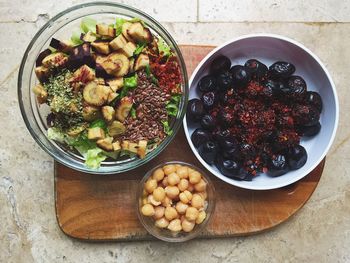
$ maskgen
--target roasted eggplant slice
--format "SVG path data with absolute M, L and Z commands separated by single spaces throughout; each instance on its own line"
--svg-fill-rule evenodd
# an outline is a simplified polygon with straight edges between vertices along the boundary
M 125 22 L 122 26 L 122 33 L 125 38 L 129 41 L 132 41 L 132 38 L 128 35 L 128 31 L 129 27 L 133 24 L 129 22 Z
M 106 79 L 113 78 L 113 76 L 109 75 L 106 71 L 102 66 L 101 64 L 96 64 L 95 71 L 96 77 L 99 78 L 104 78 Z
M 132 23 L 127 30 L 128 37 L 129 35 L 134 41 L 139 42 L 143 41 L 143 37 L 144 29 L 143 25 L 139 22 Z
M 135 71 L 142 69 L 148 66 L 150 62 L 149 57 L 148 55 L 144 54 L 141 53 L 138 57 L 137 59 L 134 67 Z
M 52 53 L 53 52 L 49 49 L 45 49 L 45 50 L 41 52 L 38 56 L 36 60 L 36 67 L 38 67 L 42 65 L 42 63 L 43 59 Z
M 83 97 L 86 102 L 91 105 L 96 106 L 101 106 L 107 102 L 108 96 L 111 91 L 111 89 L 107 86 L 102 85 L 98 85 L 97 83 L 92 81 L 87 84 L 84 88 L 83 93 Z
M 103 106 L 101 111 L 102 111 L 103 118 L 108 122 L 110 122 L 114 120 L 115 116 L 115 111 L 113 107 L 109 106 Z
M 121 68 L 122 66 L 122 62 L 119 60 L 112 60 L 111 58 L 107 58 L 102 64 L 101 62 L 101 65 L 108 74 L 113 75 L 117 73 Z
M 96 67 L 95 66 L 95 61 L 92 55 L 90 48 L 90 43 L 85 43 L 81 45 L 74 48 L 71 53 L 69 57 L 69 61 L 68 65 L 70 69 L 78 68 L 79 67 L 85 64 L 92 68 Z
M 67 132 L 68 135 L 74 137 L 78 136 L 78 135 L 86 129 L 87 125 L 85 124 L 81 125 L 80 125 L 76 127 L 70 128 Z
M 112 143 L 113 147 L 113 151 L 117 151 L 121 150 L 121 146 L 119 141 L 116 141 Z
M 140 140 L 138 144 L 138 148 L 137 152 L 138 156 L 142 159 L 146 156 L 147 143 L 149 143 L 145 140 Z
M 96 41 L 97 37 L 96 36 L 93 32 L 90 31 L 85 34 L 82 34 L 81 40 L 83 40 L 85 42 L 91 42 L 89 43 Z
M 99 127 L 92 127 L 94 128 L 89 128 L 88 131 L 88 139 L 93 140 L 99 140 L 105 138 L 105 134 L 103 129 Z
M 122 48 L 127 44 L 127 40 L 125 38 L 121 33 L 119 36 L 114 39 L 109 43 L 110 47 L 114 50 L 118 50 Z
M 34 94 L 37 96 L 37 99 L 40 104 L 46 103 L 48 94 L 43 85 L 39 84 L 37 84 L 33 89 Z
M 96 33 L 101 36 L 107 38 L 114 38 L 116 33 L 116 32 L 114 28 L 109 26 L 106 24 L 97 24 L 96 27 Z
M 115 78 L 108 80 L 107 79 L 107 83 L 114 92 L 115 92 L 121 88 L 122 88 L 124 83 L 123 82 L 123 78 L 121 77 L 117 77 L 119 78 Z
M 111 136 L 115 137 L 125 133 L 126 129 L 126 128 L 123 123 L 122 123 L 118 121 L 113 121 L 108 127 L 108 131 Z
M 108 42 L 104 42 L 104 41 L 99 42 L 95 41 L 97 42 L 93 42 L 92 41 L 91 46 L 94 48 L 96 52 L 107 55 L 110 53 L 109 43 Z
M 114 150 L 112 142 L 113 142 L 113 137 L 105 137 L 107 138 L 97 140 L 97 143 L 96 141 L 97 146 L 104 150 L 109 152 Z
M 56 68 L 65 66 L 68 61 L 68 59 L 67 55 L 62 52 L 55 52 L 57 53 L 53 53 L 45 57 L 42 61 L 42 65 L 48 68 Z
M 59 40 L 55 38 L 52 38 L 50 43 L 49 46 L 59 51 L 67 53 L 71 51 L 73 49 L 73 45 L 70 43 L 64 42 Z
M 136 46 L 133 42 L 128 42 L 122 49 L 122 51 L 128 58 L 133 56 L 134 52 L 135 51 L 137 47 Z
M 72 77 L 69 81 L 71 85 L 71 86 L 79 88 L 89 82 L 95 79 L 95 73 L 91 68 L 86 65 L 84 65 L 82 66 L 74 72 Z
M 83 108 L 82 115 L 84 120 L 89 121 L 93 121 L 97 119 L 101 118 L 101 113 L 98 107 L 88 105 Z
M 35 73 L 40 82 L 44 82 L 47 81 L 50 75 L 50 71 L 47 67 L 41 66 L 35 68 Z
M 116 118 L 123 123 L 126 118 L 128 116 L 133 104 L 132 99 L 129 97 L 123 97 L 120 102 L 120 104 L 117 109 L 116 112 Z
M 120 66 L 120 69 L 114 73 L 113 72 L 113 76 L 117 77 L 121 77 L 127 74 L 129 70 L 129 60 L 124 54 L 116 52 L 114 52 L 108 56 L 108 60 L 109 59 L 114 63 Z

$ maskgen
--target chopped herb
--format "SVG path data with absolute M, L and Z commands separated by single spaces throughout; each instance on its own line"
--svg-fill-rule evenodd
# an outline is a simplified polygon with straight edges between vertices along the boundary
M 121 150 L 120 153 L 120 157 L 125 156 L 129 156 L 131 158 L 136 156 L 138 154 L 129 151 L 127 150 Z
M 173 132 L 173 131 L 170 126 L 168 122 L 169 121 L 162 121 L 163 126 L 165 134 L 167 135 L 171 135 Z
M 151 71 L 150 66 L 148 63 L 145 68 L 146 75 L 149 76 L 152 74 Z

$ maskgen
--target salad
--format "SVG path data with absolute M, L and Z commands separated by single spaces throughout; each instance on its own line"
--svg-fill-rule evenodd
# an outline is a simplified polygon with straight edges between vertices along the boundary
M 50 108 L 50 112 L 47 117 L 47 134 L 48 138 L 69 149 L 81 155 L 85 160 L 85 164 L 90 168 L 98 168 L 103 160 L 110 159 L 121 160 L 133 157 L 143 158 L 160 144 L 167 136 L 172 134 L 172 124 L 175 120 L 182 95 L 181 86 L 182 81 L 179 64 L 175 54 L 162 38 L 152 33 L 143 21 L 136 18 L 129 20 L 117 17 L 114 24 L 108 25 L 87 17 L 82 19 L 80 28 L 73 32 L 70 40 L 65 41 L 52 38 L 49 47 L 40 53 L 36 61 L 35 72 L 39 82 L 33 89 L 39 104 L 47 104 Z

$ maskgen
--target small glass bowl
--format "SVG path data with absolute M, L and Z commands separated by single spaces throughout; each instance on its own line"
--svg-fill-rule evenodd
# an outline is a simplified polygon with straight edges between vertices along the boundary
M 215 209 L 215 194 L 214 196 L 215 189 L 210 179 L 206 173 L 202 170 L 195 166 L 191 164 L 179 161 L 171 161 L 169 162 L 161 163 L 146 173 L 146 174 L 141 181 L 137 193 L 137 199 L 136 206 L 138 217 L 142 224 L 149 233 L 155 237 L 161 240 L 169 242 L 182 242 L 190 240 L 196 237 L 201 233 L 202 233 L 209 221 Z M 165 229 L 159 228 L 154 225 L 155 221 L 152 217 L 148 217 L 144 216 L 141 212 L 143 192 L 145 183 L 152 175 L 155 170 L 159 168 L 171 164 L 178 164 L 189 167 L 201 173 L 203 179 L 207 184 L 207 199 L 208 205 L 206 211 L 206 217 L 204 221 L 200 224 L 196 224 L 194 228 L 191 232 L 187 232 L 181 231 L 176 233 L 172 232 L 166 228 Z
M 180 50 L 175 41 L 163 26 L 154 19 L 145 13 L 141 11 L 131 7 L 117 3 L 107 2 L 92 2 L 72 7 L 58 14 L 47 22 L 37 33 L 28 46 L 24 54 L 19 71 L 18 82 L 18 99 L 21 112 L 26 125 L 34 140 L 49 154 L 57 161 L 69 167 L 83 172 L 99 174 L 107 174 L 120 173 L 134 169 L 146 163 L 161 153 L 172 140 L 181 126 L 183 117 L 185 113 L 189 90 L 188 89 L 188 79 L 185 64 Z M 85 17 L 90 17 L 107 24 L 114 23 L 116 17 L 121 17 L 126 19 L 130 19 L 136 17 L 142 19 L 154 34 L 160 36 L 169 45 L 176 55 L 180 68 L 182 79 L 181 88 L 183 95 L 180 101 L 178 114 L 171 126 L 173 133 L 165 138 L 156 149 L 146 155 L 144 159 L 133 157 L 124 160 L 108 161 L 102 162 L 101 167 L 97 169 L 91 169 L 85 166 L 83 157 L 47 138 L 47 131 L 46 116 L 51 112 L 48 106 L 38 104 L 32 89 L 38 82 L 34 72 L 35 62 L 39 53 L 48 47 L 52 37 L 59 39 L 69 39 L 73 31 L 79 28 L 81 19 Z

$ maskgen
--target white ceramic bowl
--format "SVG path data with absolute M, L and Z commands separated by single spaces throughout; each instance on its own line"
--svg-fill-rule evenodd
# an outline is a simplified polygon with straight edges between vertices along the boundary
M 328 151 L 334 139 L 338 123 L 339 107 L 337 95 L 335 86 L 327 70 L 319 58 L 308 49 L 296 41 L 282 36 L 270 34 L 255 34 L 240 37 L 227 42 L 216 48 L 211 52 L 202 60 L 194 71 L 190 80 L 190 90 L 189 99 L 201 97 L 196 90 L 197 83 L 204 75 L 208 74 L 209 64 L 219 55 L 225 55 L 231 59 L 232 65 L 237 64 L 243 64 L 250 58 L 256 58 L 269 66 L 276 61 L 281 60 L 291 62 L 296 66 L 296 70 L 295 74 L 303 77 L 307 83 L 308 90 L 316 91 L 321 95 L 323 102 L 323 108 L 320 119 L 322 127 L 319 134 L 309 139 L 302 138 L 301 143 L 306 149 L 308 154 L 308 159 L 305 165 L 299 169 L 288 173 L 279 177 L 270 177 L 265 174 L 260 174 L 251 181 L 240 181 L 228 178 L 221 174 L 215 166 L 207 164 L 199 155 L 190 138 L 191 135 L 197 126 L 193 124 L 187 123 L 186 117 L 184 120 L 184 126 L 187 139 L 193 152 L 200 162 L 213 174 L 222 180 L 230 184 L 243 188 L 257 190 L 265 190 L 279 188 L 293 183 L 301 179 L 314 169 L 323 159 Z

